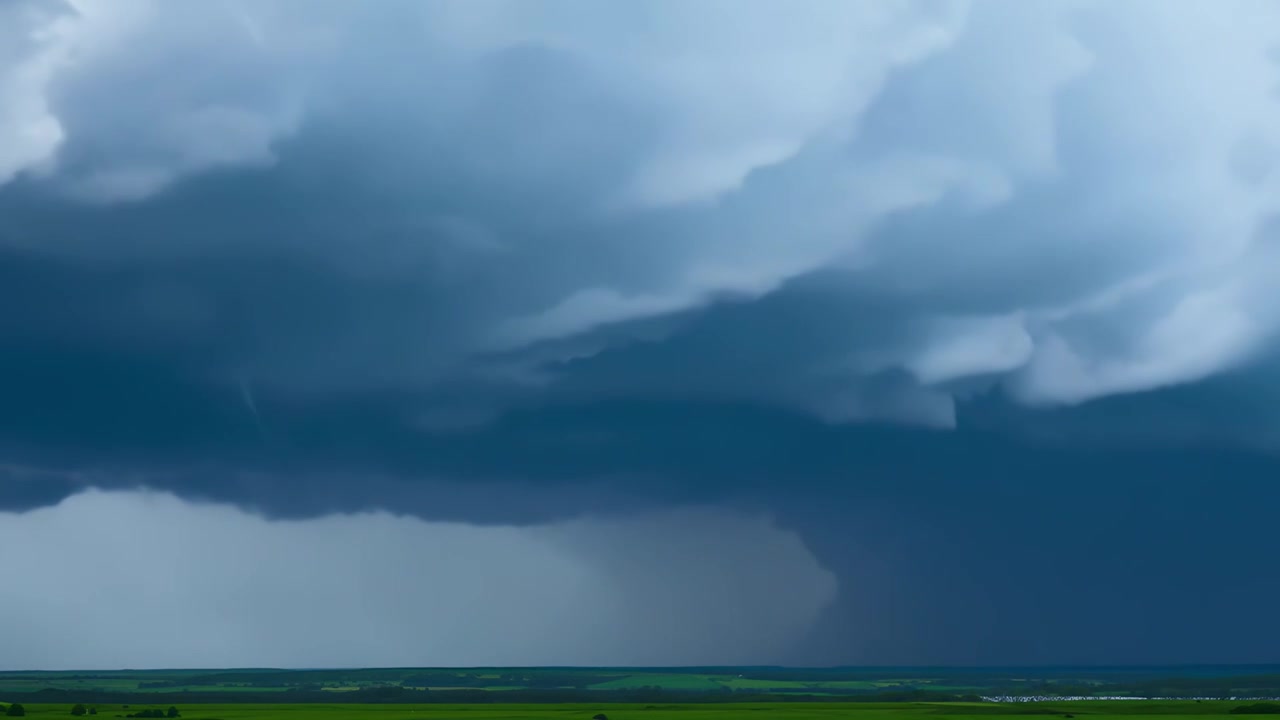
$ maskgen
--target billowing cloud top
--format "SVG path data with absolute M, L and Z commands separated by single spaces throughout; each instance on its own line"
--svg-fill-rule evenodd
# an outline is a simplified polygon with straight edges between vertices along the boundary
M 145 0 L 24 1 L 4 5 L 0 180 L 8 182 L 3 233 L 9 251 L 91 270 L 103 296 L 94 325 L 106 342 L 217 343 L 199 363 L 214 378 L 318 394 L 377 387 L 439 392 L 463 382 L 482 387 L 498 406 L 523 393 L 654 391 L 728 396 L 804 409 L 829 420 L 882 419 L 953 425 L 955 388 L 996 384 L 1022 404 L 1071 403 L 1196 380 L 1242 365 L 1264 349 L 1279 319 L 1267 297 L 1277 273 L 1266 223 L 1276 201 L 1279 114 L 1272 41 L 1280 10 L 1265 1 L 1198 7 L 1165 2 L 1047 2 L 717 3 L 443 2 L 378 4 L 211 1 L 192 8 Z M 679 342 L 716 344 L 682 370 L 633 361 Z M 731 307 L 770 297 L 787 304 L 787 327 Z M 465 420 L 482 411 L 423 401 L 427 421 Z
M 1277 324 L 1273 229 L 1280 119 L 1273 51 L 1280 8 L 1247 0 L 1210 8 L 1151 1 L 784 3 L 389 2 L 380 4 L 210 1 L 195 8 L 148 0 L 6 2 L 0 41 L 0 231 L 8 277 L 4 333 L 13 353 L 8 376 L 75 427 L 76 390 L 31 387 L 52 361 L 87 364 L 86 385 L 212 397 L 233 398 L 257 433 L 269 432 L 262 397 L 294 410 L 357 405 L 409 435 L 478 426 L 514 408 L 609 398 L 664 397 L 778 407 L 837 423 L 866 419 L 954 427 L 958 400 L 990 390 L 1022 407 L 1060 406 L 1185 384 L 1237 370 L 1265 357 Z M 10 444 L 38 447 L 28 413 Z

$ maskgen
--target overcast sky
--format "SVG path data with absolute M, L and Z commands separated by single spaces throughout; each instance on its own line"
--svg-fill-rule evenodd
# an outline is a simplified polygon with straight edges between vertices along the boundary
M 534 664 L 1273 662 L 1280 629 L 1274 510 L 1280 502 L 1280 6 L 1268 0 L 925 0 L 835 1 L 338 0 L 0 0 L 0 577 L 0 668 Z

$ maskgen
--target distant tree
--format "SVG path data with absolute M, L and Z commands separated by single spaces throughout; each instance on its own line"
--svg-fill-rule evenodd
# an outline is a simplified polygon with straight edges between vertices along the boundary
M 89 710 L 89 714 L 92 715 L 97 715 L 98 713 L 96 707 L 94 708 L 90 708 Z
M 593 716 L 592 720 L 608 720 L 607 714 L 601 713 Z
M 71 715 L 76 716 L 82 716 L 86 715 L 88 711 L 86 707 L 82 704 L 75 704 L 71 710 Z
M 15 703 L 9 706 L 6 712 L 6 716 L 11 717 L 26 717 L 25 708 L 20 704 Z
M 180 718 L 180 713 L 176 707 L 171 706 L 166 713 L 166 718 Z

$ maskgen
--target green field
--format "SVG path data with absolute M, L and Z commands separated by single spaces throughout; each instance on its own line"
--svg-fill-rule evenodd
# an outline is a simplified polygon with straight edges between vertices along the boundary
M 598 713 L 605 713 L 610 720 L 736 720 L 747 718 L 790 720 L 832 720 L 846 717 L 855 720 L 938 720 L 943 716 L 961 720 L 989 720 L 993 715 L 1032 718 L 1065 717 L 1074 716 L 1083 720 L 1107 720 L 1140 716 L 1156 718 L 1193 716 L 1237 720 L 1242 716 L 1229 714 L 1241 701 L 1079 701 L 1055 703 L 904 703 L 882 704 L 858 703 L 586 704 L 409 705 L 391 704 L 211 704 L 180 707 L 183 720 L 431 720 L 589 720 Z M 27 704 L 27 718 L 69 718 L 69 706 L 62 704 Z M 145 708 L 136 704 L 128 708 L 100 706 L 97 718 L 112 718 Z
M 472 708 L 469 712 L 534 704 L 544 709 L 566 704 L 611 704 L 627 714 L 651 704 L 668 706 L 736 705 L 740 712 L 751 713 L 751 702 L 806 703 L 810 712 L 827 712 L 821 702 L 834 701 L 857 702 L 861 713 L 890 701 L 892 712 L 956 713 L 956 709 L 971 706 L 939 703 L 973 702 L 988 698 L 1068 699 L 1072 702 L 1113 697 L 1178 698 L 1193 700 L 1182 712 L 1203 712 L 1214 706 L 1209 699 L 1280 697 L 1280 668 L 1257 666 L 1182 668 L 1018 668 L 826 668 L 810 669 L 755 667 L 685 668 L 397 668 L 289 670 L 267 669 L 22 672 L 0 672 L 0 701 L 39 705 L 83 703 L 115 708 L 158 704 L 242 709 L 258 705 L 318 708 L 334 704 L 408 708 Z M 971 714 L 1009 713 L 1005 706 L 984 703 Z M 1102 710 L 1076 705 L 1078 713 L 1095 714 Z M 1053 714 L 1042 706 L 1021 714 Z M 1126 714 L 1136 705 L 1116 705 Z M 800 710 L 774 708 L 779 712 L 795 713 Z
M 333 693 L 369 692 L 397 688 L 415 691 L 450 692 L 570 691 L 629 692 L 653 690 L 705 693 L 745 693 L 834 695 L 863 694 L 900 690 L 935 690 L 962 694 L 993 686 L 990 679 L 974 678 L 964 681 L 939 677 L 852 678 L 846 673 L 819 672 L 811 675 L 787 670 L 779 675 L 756 667 L 719 671 L 680 669 L 625 669 L 509 668 L 495 671 L 468 669 L 275 670 L 208 670 L 0 673 L 0 696 L 57 690 L 66 693 L 103 691 L 135 694 L 235 694 L 240 701 L 249 699 L 244 696 L 286 692 Z

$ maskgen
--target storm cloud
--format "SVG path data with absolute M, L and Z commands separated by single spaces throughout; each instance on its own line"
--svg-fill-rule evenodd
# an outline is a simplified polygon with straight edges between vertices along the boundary
M 17 180 L 4 233 L 23 251 L 110 267 L 135 295 L 111 314 L 137 334 L 179 333 L 209 340 L 218 322 L 251 337 L 219 338 L 234 358 L 206 358 L 207 370 L 320 393 L 350 388 L 432 387 L 469 379 L 501 393 L 554 392 L 568 361 L 652 338 L 637 327 L 732 300 L 751 302 L 819 274 L 830 279 L 810 294 L 812 316 L 843 318 L 844 329 L 796 346 L 787 387 L 740 385 L 727 392 L 808 409 L 830 419 L 888 418 L 953 425 L 952 383 L 995 380 L 1021 403 L 1066 403 L 1197 380 L 1246 362 L 1269 340 L 1275 321 L 1263 299 L 1272 281 L 1265 223 L 1272 209 L 1275 101 L 1266 3 L 1243 3 L 1230 14 L 1133 1 L 1117 5 L 980 3 L 816 4 L 800 14 L 766 2 L 738 11 L 720 5 L 644 4 L 626 10 L 559 3 L 393 3 L 374 12 L 347 4 L 208 4 L 195 16 L 159 3 L 74 3 L 63 12 L 18 4 L 31 38 L 12 74 L 13 146 L 29 150 L 8 163 Z M 896 389 L 875 380 L 890 371 L 905 376 Z M 199 67 L 194 77 L 164 68 Z
M 215 513 L 294 550 L 311 542 L 305 523 L 422 524 L 518 545 L 545 528 L 595 522 L 643 547 L 668 533 L 650 518 L 693 506 L 774 517 L 821 564 L 840 575 L 840 597 L 816 626 L 806 620 L 743 648 L 711 635 L 672 652 L 671 663 L 743 658 L 872 662 L 1143 661 L 1263 658 L 1225 619 L 1180 649 L 1162 638 L 1195 601 L 1230 615 L 1208 590 L 1179 581 L 1173 557 L 1219 558 L 1215 578 L 1245 597 L 1278 580 L 1257 562 L 1276 545 L 1238 522 L 1276 499 L 1276 314 L 1280 8 L 1262 0 L 1209 3 L 977 0 L 590 3 L 569 1 L 210 2 L 180 7 L 155 0 L 14 0 L 0 5 L 0 502 L 4 523 L 54 523 L 83 507 L 159 490 L 173 513 Z M 502 645 L 490 657 L 614 662 L 660 657 L 626 639 L 613 649 L 538 655 Z M 1090 589 L 1085 602 L 1054 579 L 1069 571 Z M 1189 541 L 1193 510 L 1213 540 Z M 391 650 L 351 662 L 411 662 Z M 267 649 L 245 646 L 221 656 L 234 663 Z M 630 584 L 635 604 L 666 606 Z M 707 545 L 706 535 L 678 535 L 690 548 Z M 1113 601 L 1140 597 L 1163 611 Z

